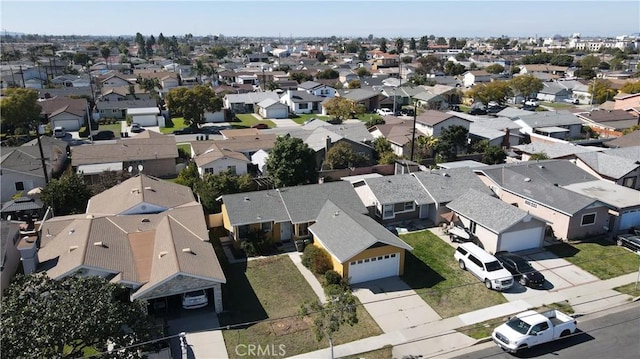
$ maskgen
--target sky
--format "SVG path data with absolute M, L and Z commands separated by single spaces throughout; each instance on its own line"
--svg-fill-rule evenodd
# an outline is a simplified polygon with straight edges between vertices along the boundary
M 312 36 L 367 37 L 370 33 L 377 37 L 420 37 L 425 35 L 467 37 L 549 37 L 555 35 L 569 36 L 574 33 L 580 33 L 582 37 L 627 35 L 640 32 L 640 1 L 634 0 L 615 1 L 611 0 L 587 1 L 582 0 L 552 1 L 543 0 L 533 1 L 512 0 L 504 1 L 427 1 L 364 0 L 346 1 L 333 0 L 243 1 L 202 0 L 198 1 L 141 0 L 86 0 L 62 1 L 0 0 L 0 27 L 3 32 L 55 35 L 134 35 L 138 32 L 146 36 L 160 34 L 182 36 L 189 33 L 195 36 L 216 35 L 251 37 L 305 37 Z

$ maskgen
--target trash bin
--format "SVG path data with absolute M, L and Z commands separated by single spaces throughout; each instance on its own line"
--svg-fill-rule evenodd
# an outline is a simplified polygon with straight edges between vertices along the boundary
M 305 247 L 305 242 L 302 240 L 295 240 L 294 243 L 297 251 L 299 252 L 303 252 Z

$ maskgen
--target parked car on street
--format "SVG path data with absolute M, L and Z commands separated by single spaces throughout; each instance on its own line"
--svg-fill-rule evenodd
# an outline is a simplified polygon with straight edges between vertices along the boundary
M 501 263 L 493 256 L 475 244 L 473 243 L 461 243 L 456 250 L 453 257 L 458 261 L 460 268 L 468 271 L 482 281 L 488 289 L 503 290 L 510 288 L 514 282 L 511 273 L 503 267 Z
M 377 114 L 383 116 L 392 115 L 394 114 L 392 110 L 387 108 L 379 108 L 381 109 L 377 109 L 376 112 Z
M 479 108 L 474 108 L 470 110 L 469 109 L 468 114 L 473 115 L 486 115 L 487 113 L 487 111 L 483 109 Z
M 526 100 L 524 103 L 525 106 L 531 106 L 535 107 L 539 106 L 539 104 L 536 100 L 532 99 L 528 99 L 530 100 Z
M 573 104 L 579 104 L 579 100 L 576 98 L 567 98 L 569 99 L 564 99 L 564 103 L 565 102 Z
M 640 235 L 626 234 L 622 234 L 617 237 L 617 241 L 616 242 L 618 246 L 622 246 L 630 249 L 631 250 L 635 252 L 640 252 Z
M 504 350 L 513 353 L 528 349 L 534 346 L 553 341 L 563 337 L 566 337 L 576 332 L 577 328 L 577 323 L 575 319 L 568 315 L 557 310 L 551 310 L 541 313 L 530 310 L 521 313 L 511 318 L 505 323 L 494 329 L 492 333 L 492 338 L 495 343 Z
M 518 280 L 520 284 L 533 288 L 540 288 L 544 286 L 545 278 L 542 274 L 530 265 L 529 262 L 520 256 L 506 251 L 500 251 L 493 254 L 501 263 L 513 276 L 515 280 Z
M 104 131 L 100 131 L 94 135 L 92 135 L 92 139 L 95 141 L 104 140 L 111 140 L 115 138 L 115 135 L 113 131 L 107 130 L 102 130 Z
M 182 305 L 184 309 L 195 309 L 204 307 L 208 305 L 208 298 L 206 290 L 191 291 L 193 292 L 184 293 L 182 297 Z

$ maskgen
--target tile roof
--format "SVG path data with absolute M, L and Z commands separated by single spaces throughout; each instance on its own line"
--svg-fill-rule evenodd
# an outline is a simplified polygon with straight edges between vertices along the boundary
M 408 250 L 414 249 L 389 231 L 369 216 L 346 208 L 341 208 L 330 200 L 326 200 L 323 205 L 318 214 L 316 223 L 309 227 L 309 231 L 313 233 L 324 245 L 328 252 L 337 258 L 342 264 L 354 256 L 376 244 L 380 243 Z
M 134 137 L 118 139 L 114 141 L 104 142 L 97 141 L 92 144 L 88 144 L 71 147 L 72 166 L 103 163 L 176 158 L 179 157 L 174 135 L 163 135 L 153 131 L 145 131 Z
M 490 195 L 471 189 L 446 205 L 448 208 L 468 218 L 495 233 L 500 234 L 529 216 L 527 212 L 520 209 Z

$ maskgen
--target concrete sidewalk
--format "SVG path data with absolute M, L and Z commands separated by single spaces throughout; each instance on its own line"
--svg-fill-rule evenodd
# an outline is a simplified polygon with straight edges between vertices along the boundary
M 303 276 L 309 284 L 318 297 L 321 303 L 326 303 L 326 296 L 323 288 L 321 284 L 312 272 L 301 263 L 301 254 L 297 252 L 292 252 L 287 254 Z
M 437 320 L 379 335 L 340 345 L 334 347 L 334 356 L 339 357 L 359 354 L 382 348 L 389 345 L 393 346 L 393 357 L 409 356 L 424 357 L 433 357 L 474 345 L 478 341 L 454 330 L 474 323 L 478 323 L 497 318 L 518 313 L 525 310 L 556 302 L 567 301 L 573 306 L 577 314 L 587 314 L 605 310 L 627 303 L 632 299 L 630 296 L 613 291 L 615 287 L 635 282 L 638 273 L 632 273 L 615 278 L 587 283 L 548 292 L 542 292 L 538 295 L 524 300 L 519 300 L 491 307 L 449 318 Z M 330 350 L 327 348 L 320 350 L 295 356 L 292 358 L 330 358 Z

